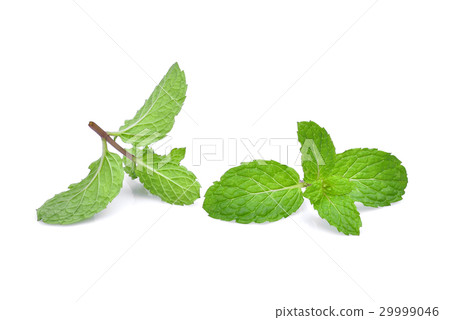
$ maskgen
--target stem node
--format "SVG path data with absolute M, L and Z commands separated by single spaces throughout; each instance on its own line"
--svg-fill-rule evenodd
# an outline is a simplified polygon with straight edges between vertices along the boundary
M 88 125 L 94 131 L 103 139 L 118 151 L 128 158 L 132 161 L 135 162 L 135 156 L 127 151 L 122 147 L 113 139 L 109 136 L 107 132 L 106 132 L 101 128 L 94 122 L 90 121 Z

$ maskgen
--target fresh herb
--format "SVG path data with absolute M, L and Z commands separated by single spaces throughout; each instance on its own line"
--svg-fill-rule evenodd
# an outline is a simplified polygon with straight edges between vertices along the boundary
M 287 166 L 281 164 L 275 161 L 254 161 L 249 163 L 244 163 L 237 167 L 232 168 L 224 174 L 219 182 L 215 182 L 208 190 L 205 196 L 203 207 L 212 217 L 219 219 L 228 221 L 235 220 L 240 223 L 276 221 L 294 212 L 300 207 L 303 202 L 302 187 L 307 185 L 300 181 L 299 176 L 295 170 Z
M 298 123 L 298 139 L 301 144 L 302 164 L 304 179 L 302 181 L 294 169 L 273 161 L 256 160 L 228 170 L 219 181 L 214 183 L 206 192 L 203 207 L 211 217 L 228 221 L 234 220 L 241 223 L 276 221 L 297 211 L 303 202 L 303 197 L 308 198 L 321 217 L 346 235 L 359 235 L 362 224 L 355 202 L 374 207 L 387 206 L 394 202 L 401 200 L 408 181 L 406 171 L 399 160 L 391 154 L 375 149 L 350 149 L 340 154 L 336 154 L 334 145 L 327 131 L 311 121 Z M 302 193 L 302 187 L 307 189 Z
M 186 96 L 187 87 L 184 73 L 179 67 L 176 62 L 169 70 L 141 109 L 116 132 L 106 132 L 93 122 L 88 124 L 102 139 L 102 155 L 100 159 L 94 162 L 89 166 L 90 172 L 88 176 L 80 182 L 69 186 L 69 190 L 56 195 L 41 206 L 37 211 L 38 220 L 52 224 L 69 224 L 81 221 L 89 218 L 101 211 L 118 195 L 122 186 L 125 171 L 133 179 L 139 178 L 140 182 L 153 194 L 159 196 L 162 200 L 172 204 L 183 205 L 191 204 L 200 197 L 200 186 L 195 175 L 179 163 L 185 157 L 185 148 L 173 149 L 167 157 L 156 154 L 149 145 L 165 137 L 174 125 L 175 117 L 180 111 Z M 131 144 L 132 148 L 125 150 L 111 136 L 120 137 L 123 142 Z M 107 142 L 123 155 L 123 159 L 118 155 L 107 150 Z

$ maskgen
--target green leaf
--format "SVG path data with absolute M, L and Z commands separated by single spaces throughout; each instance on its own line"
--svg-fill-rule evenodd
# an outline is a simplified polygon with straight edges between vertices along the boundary
M 353 190 L 353 185 L 348 179 L 336 176 L 329 176 L 329 177 L 316 181 L 306 188 L 304 195 L 307 199 L 308 198 L 318 212 L 320 217 L 328 221 L 332 225 L 345 234 L 359 235 L 359 229 L 361 226 L 361 220 L 358 212 L 353 200 L 347 195 Z
M 275 221 L 288 216 L 297 210 L 303 202 L 303 198 L 301 188 L 305 185 L 300 182 L 299 176 L 295 170 L 289 167 L 274 161 L 268 161 L 256 160 L 251 162 L 242 164 L 229 170 L 221 177 L 220 181 L 214 183 L 206 192 L 203 207 L 208 213 L 213 218 L 229 221 L 235 220 L 240 223 Z
M 116 132 L 108 132 L 114 136 L 119 136 L 124 142 L 139 146 L 146 146 L 165 137 L 174 125 L 175 117 L 180 111 L 186 97 L 187 86 L 184 71 L 181 70 L 176 62 L 169 70 L 141 109 L 137 112 L 133 119 L 125 121 L 125 124 Z
M 350 180 L 354 186 L 354 190 L 350 193 L 350 197 L 355 201 L 361 202 L 366 206 L 376 207 L 387 206 L 394 202 L 401 200 L 408 182 L 406 170 L 398 159 L 394 156 L 388 153 L 374 149 L 366 149 L 351 149 L 337 155 L 336 164 L 332 174 L 341 176 Z
M 329 135 L 326 130 L 315 123 L 311 121 L 309 122 L 298 122 L 298 139 L 301 144 L 302 161 L 302 165 L 304 173 L 304 180 L 310 183 L 321 178 L 329 176 L 334 166 L 336 154 L 334 145 Z
M 154 153 L 153 150 L 143 149 L 141 157 L 136 158 L 137 165 L 135 172 L 140 181 L 144 186 L 148 190 L 153 194 L 158 196 L 164 201 L 172 204 L 181 205 L 186 205 L 191 204 L 200 197 L 200 185 L 195 175 L 190 171 L 179 163 L 182 152 L 180 150 L 174 151 L 175 156 L 173 160 L 170 156 L 161 156 Z
M 69 190 L 56 195 L 44 203 L 37 211 L 38 220 L 51 224 L 72 224 L 89 218 L 106 208 L 109 203 L 118 195 L 122 186 L 124 175 L 121 158 L 117 154 L 111 153 L 106 150 L 106 145 L 104 145 L 102 157 L 89 166 L 90 172 L 87 177 L 80 182 L 69 186 Z
M 328 221 L 330 225 L 335 226 L 337 230 L 347 235 L 351 234 L 354 235 L 359 235 L 360 233 L 359 229 L 362 225 L 361 219 L 353 200 L 347 195 L 329 195 L 325 193 L 321 199 L 313 203 L 314 208 L 318 211 L 320 217 Z

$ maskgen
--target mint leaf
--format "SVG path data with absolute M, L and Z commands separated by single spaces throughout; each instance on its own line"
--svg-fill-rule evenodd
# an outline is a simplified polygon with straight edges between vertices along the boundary
M 142 156 L 136 157 L 136 168 L 135 173 L 144 187 L 153 194 L 158 196 L 164 201 L 172 204 L 181 205 L 186 205 L 191 204 L 200 197 L 200 185 L 195 175 L 185 167 L 180 165 L 179 162 L 184 153 L 179 149 L 172 150 L 174 157 L 170 157 L 172 153 L 166 156 L 159 156 L 150 149 L 143 149 Z
M 335 226 L 337 230 L 347 235 L 359 235 L 359 229 L 361 226 L 361 220 L 358 212 L 353 200 L 347 195 L 353 190 L 353 185 L 348 179 L 336 176 L 331 176 L 321 180 L 317 180 L 307 187 L 304 196 L 309 199 L 313 206 L 318 212 L 320 217 L 328 221 L 330 225 Z
M 52 198 L 44 203 L 37 211 L 38 220 L 51 224 L 69 224 L 81 221 L 89 218 L 107 207 L 107 206 L 118 194 L 122 186 L 124 175 L 121 158 L 117 155 L 107 151 L 105 142 L 104 141 L 103 153 L 100 159 L 94 162 L 89 166 L 90 172 L 87 177 L 80 182 L 69 186 L 69 190 L 56 195 Z
M 214 183 L 206 192 L 203 207 L 208 213 L 213 218 L 229 221 L 234 220 L 239 223 L 246 223 L 255 222 L 260 223 L 268 221 L 276 221 L 291 214 L 297 210 L 303 202 L 303 198 L 301 189 L 304 185 L 300 180 L 299 176 L 295 170 L 279 163 L 274 161 L 266 161 L 256 160 L 248 163 L 244 163 L 237 167 L 230 169 L 221 177 L 220 181 Z
M 363 226 L 358 212 L 353 200 L 347 195 L 332 195 L 324 193 L 322 198 L 320 200 L 313 202 L 313 206 L 318 212 L 320 217 L 328 221 L 330 225 L 335 226 L 337 230 L 347 235 L 360 235 L 359 227 Z
M 334 144 L 326 130 L 315 123 L 311 121 L 307 122 L 298 122 L 298 139 L 301 144 L 302 161 L 302 165 L 304 173 L 304 178 L 305 182 L 312 182 L 321 178 L 330 175 L 334 165 L 336 156 Z
M 119 136 L 124 142 L 139 146 L 146 146 L 165 137 L 174 125 L 175 117 L 180 111 L 186 96 L 187 86 L 184 71 L 183 73 L 176 62 L 169 70 L 159 84 L 154 90 L 149 99 L 145 101 L 144 105 L 136 114 L 133 119 L 125 121 L 125 124 L 116 132 L 109 132 L 110 135 Z
M 388 153 L 375 149 L 351 149 L 337 155 L 336 164 L 332 173 L 348 179 L 354 184 L 354 190 L 350 193 L 350 197 L 355 201 L 361 202 L 366 206 L 376 207 L 387 206 L 394 202 L 401 200 L 408 182 L 406 170 L 398 159 L 394 156 Z

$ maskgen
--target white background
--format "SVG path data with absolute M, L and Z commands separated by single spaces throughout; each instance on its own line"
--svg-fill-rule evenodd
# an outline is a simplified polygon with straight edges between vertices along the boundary
M 449 130 L 448 119 L 450 74 L 449 1 L 241 1 L 105 1 L 59 1 L 11 1 L 0 4 L 0 106 L 1 132 L 0 311 L 0 319 L 274 319 L 276 308 L 311 307 L 362 308 L 377 312 L 379 306 L 439 306 L 442 319 L 449 319 L 449 231 Z M 363 222 L 360 237 L 344 236 L 318 217 L 306 199 L 301 209 L 289 218 L 274 223 L 242 225 L 211 219 L 202 208 L 202 198 L 189 207 L 171 206 L 150 195 L 139 184 L 126 178 L 122 192 L 105 211 L 90 220 L 72 226 L 52 226 L 36 221 L 36 209 L 50 197 L 86 176 L 88 165 L 101 155 L 101 140 L 86 126 L 91 119 L 107 130 L 115 130 L 139 108 L 175 60 L 185 70 L 189 87 L 186 101 L 171 133 L 170 145 L 189 149 L 183 164 L 196 173 L 202 185 L 202 193 L 230 167 L 228 161 L 203 161 L 200 167 L 192 163 L 194 138 L 247 138 L 254 143 L 259 138 L 296 138 L 296 121 L 314 120 L 329 131 L 339 153 L 351 147 L 375 147 L 395 154 L 407 168 L 409 181 L 404 200 L 388 208 L 360 209 Z M 277 159 L 278 151 L 267 144 L 263 149 L 265 159 Z

